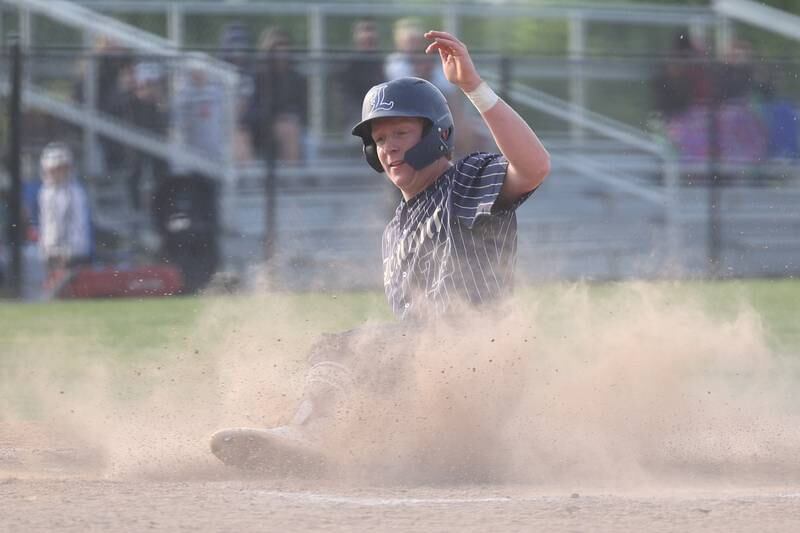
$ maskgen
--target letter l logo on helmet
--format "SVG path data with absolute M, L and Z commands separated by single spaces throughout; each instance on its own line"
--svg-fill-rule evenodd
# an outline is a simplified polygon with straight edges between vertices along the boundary
M 372 100 L 371 110 L 372 112 L 381 111 L 388 111 L 394 108 L 394 101 L 385 101 L 386 84 L 379 86 L 376 90 Z

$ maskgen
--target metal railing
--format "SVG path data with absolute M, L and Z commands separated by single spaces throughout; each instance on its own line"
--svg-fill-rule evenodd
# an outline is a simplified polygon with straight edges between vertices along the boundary
M 193 171 L 209 173 L 216 176 L 224 176 L 227 170 L 224 164 L 199 151 L 187 147 L 177 150 L 170 143 L 168 138 L 122 122 L 95 112 L 83 110 L 68 102 L 55 98 L 42 89 L 32 85 L 24 85 L 22 99 L 25 106 L 39 110 L 66 122 L 80 127 L 84 127 L 104 136 L 124 143 L 138 150 Z M 9 91 L 8 83 L 1 83 L 0 94 L 7 96 Z
M 160 57 L 185 60 L 191 67 L 203 70 L 212 79 L 222 84 L 228 96 L 225 100 L 227 107 L 226 120 L 223 126 L 229 133 L 228 138 L 234 138 L 236 123 L 235 94 L 238 89 L 239 75 L 234 67 L 201 52 L 195 52 L 189 55 L 179 49 L 174 43 L 73 2 L 62 0 L 0 0 L 0 4 L 17 8 L 20 18 L 19 27 L 21 43 L 29 47 L 32 41 L 31 13 L 45 17 L 82 32 L 86 43 L 90 45 L 92 39 L 101 36 L 111 38 L 116 43 L 148 57 Z M 100 133 L 118 142 L 135 147 L 153 156 L 163 156 L 169 152 L 169 160 L 178 161 L 187 168 L 196 170 L 213 169 L 230 181 L 234 181 L 236 168 L 233 162 L 233 146 L 225 146 L 223 161 L 210 161 L 189 148 L 178 139 L 155 139 L 149 134 L 145 135 L 123 124 L 117 124 L 97 112 L 96 91 L 97 74 L 91 61 L 84 80 L 85 96 L 84 105 L 47 98 L 46 94 L 30 84 L 26 87 L 28 102 L 32 105 L 82 127 L 84 131 L 84 158 L 88 161 L 97 160 L 97 134 Z
M 654 205 L 666 215 L 651 222 L 654 233 L 666 232 L 666 240 L 659 241 L 673 257 L 681 247 L 680 228 L 704 215 L 703 205 L 693 202 L 690 217 L 679 201 L 681 169 L 672 152 L 658 135 L 586 108 L 588 86 L 582 85 L 590 79 L 629 81 L 651 73 L 656 62 L 665 58 L 623 58 L 586 57 L 587 22 L 618 22 L 662 25 L 695 24 L 707 28 L 719 28 L 720 19 L 707 8 L 676 9 L 671 7 L 609 6 L 497 6 L 497 17 L 535 16 L 541 18 L 565 18 L 573 26 L 568 35 L 570 53 L 568 59 L 510 57 L 514 75 L 504 89 L 519 111 L 538 113 L 565 126 L 557 135 L 566 142 L 556 148 L 559 172 L 597 183 L 600 189 L 625 197 L 634 196 L 649 207 Z M 326 18 L 335 15 L 395 16 L 409 14 L 407 5 L 345 4 L 243 3 L 227 4 L 188 2 L 160 4 L 153 2 L 82 2 L 80 6 L 37 0 L 0 0 L 3 4 L 51 17 L 54 5 L 80 14 L 92 6 L 110 13 L 163 11 L 172 20 L 167 26 L 169 37 L 148 36 L 108 19 L 86 14 L 84 23 L 62 13 L 62 22 L 93 35 L 106 21 L 121 43 L 148 55 L 164 57 L 176 66 L 191 59 L 182 48 L 182 16 L 199 11 L 210 14 L 293 13 L 309 17 L 309 50 L 295 53 L 305 55 L 304 68 L 309 80 L 310 135 L 321 139 L 332 130 L 323 111 L 332 107 L 330 96 L 336 92 L 332 79 L 337 60 L 345 58 L 326 49 Z M 250 247 L 265 225 L 260 221 L 265 168 L 263 161 L 222 165 L 186 148 L 180 148 L 168 137 L 156 137 L 91 110 L 53 96 L 37 86 L 27 85 L 26 96 L 28 104 L 93 133 L 125 143 L 148 154 L 229 176 L 245 177 L 238 188 L 229 188 L 224 201 L 247 201 L 250 220 L 233 220 L 227 228 L 229 237 L 248 231 Z M 278 164 L 274 173 L 282 181 L 280 193 L 299 198 L 313 193 L 337 195 L 346 181 L 349 194 L 375 193 L 378 181 L 361 161 L 357 145 L 344 158 L 332 160 L 321 158 L 304 165 Z M 474 6 L 451 5 L 414 6 L 415 14 L 441 14 L 446 28 L 455 29 L 468 17 L 475 16 Z M 522 82 L 539 77 L 568 81 L 561 98 Z M 205 56 L 200 59 L 209 62 L 209 70 L 226 77 L 229 67 Z M 598 157 L 593 143 L 610 146 L 619 159 Z M 503 85 L 499 71 L 481 69 L 498 89 Z M 546 143 L 557 137 L 537 127 Z M 488 66 L 493 62 L 477 53 L 476 58 Z M 643 175 L 658 174 L 662 179 L 648 181 Z M 294 208 L 299 214 L 305 204 L 301 199 Z M 645 117 L 639 117 L 631 123 L 645 124 Z M 234 205 L 224 213 L 239 213 Z M 319 227 L 325 228 L 328 221 L 319 219 Z M 347 227 L 359 228 L 358 220 Z M 302 227 L 293 227 L 291 231 L 302 232 Z M 304 215 L 321 216 L 308 210 Z M 612 70 L 603 67 L 607 64 L 616 65 Z M 27 27 L 22 16 L 21 28 Z
M 420 17 L 440 17 L 442 29 L 457 33 L 462 25 L 477 17 L 476 3 L 439 3 L 406 5 L 394 3 L 342 3 L 270 2 L 246 3 L 185 1 L 149 2 L 90 0 L 75 2 L 36 0 L 4 0 L 5 4 L 17 6 L 22 10 L 33 9 L 39 14 L 58 13 L 67 4 L 75 4 L 88 21 L 97 20 L 120 35 L 126 35 L 131 46 L 135 46 L 141 36 L 135 28 L 121 26 L 108 16 L 98 20 L 100 12 L 120 17 L 126 14 L 160 14 L 166 19 L 166 37 L 151 37 L 149 42 L 163 49 L 183 49 L 186 45 L 185 39 L 186 17 L 198 15 L 246 17 L 251 16 L 296 16 L 305 18 L 307 40 L 304 47 L 312 54 L 312 65 L 309 80 L 309 111 L 311 132 L 320 138 L 325 132 L 324 106 L 325 75 L 321 61 L 313 61 L 332 48 L 329 40 L 330 26 L 336 18 L 369 16 L 379 19 L 395 18 L 412 15 Z M 634 4 L 626 5 L 585 3 L 564 5 L 555 2 L 536 5 L 492 4 L 491 19 L 563 20 L 568 26 L 565 46 L 571 61 L 576 64 L 589 55 L 588 35 L 592 24 L 650 25 L 658 27 L 690 26 L 701 33 L 715 27 L 719 20 L 711 10 L 705 7 Z M 585 75 L 573 68 L 569 75 L 569 100 L 581 108 L 586 107 Z M 28 41 L 33 40 L 31 24 L 22 22 L 20 30 Z M 82 23 L 83 16 L 73 16 L 70 23 Z M 576 128 L 572 134 L 578 138 L 582 133 Z
M 713 0 L 713 9 L 719 15 L 758 27 L 773 33 L 795 40 L 800 42 L 800 17 L 752 0 Z

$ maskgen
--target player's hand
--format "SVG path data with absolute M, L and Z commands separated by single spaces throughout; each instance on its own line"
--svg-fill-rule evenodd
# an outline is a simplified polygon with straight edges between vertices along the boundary
M 440 31 L 430 31 L 423 34 L 426 39 L 433 41 L 424 51 L 428 54 L 438 51 L 445 76 L 449 82 L 457 86 L 463 91 L 468 92 L 474 90 L 481 83 L 481 79 L 472 61 L 468 51 L 466 45 L 449 33 Z

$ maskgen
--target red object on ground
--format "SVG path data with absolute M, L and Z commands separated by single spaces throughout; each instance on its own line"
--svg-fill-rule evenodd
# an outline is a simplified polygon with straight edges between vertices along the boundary
M 184 286 L 180 271 L 176 268 L 169 265 L 144 265 L 133 267 L 105 266 L 101 267 L 82 267 L 74 269 L 63 279 L 55 293 L 57 298 L 101 298 L 124 297 L 165 296 L 179 294 Z

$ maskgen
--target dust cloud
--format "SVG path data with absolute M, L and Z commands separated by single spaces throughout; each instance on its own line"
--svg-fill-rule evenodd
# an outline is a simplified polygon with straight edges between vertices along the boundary
M 629 283 L 598 297 L 585 285 L 563 285 L 535 291 L 490 316 L 467 315 L 455 322 L 442 321 L 419 332 L 402 377 L 393 388 L 359 387 L 341 407 L 338 423 L 328 438 L 328 451 L 338 467 L 331 474 L 339 480 L 397 483 L 493 482 L 575 485 L 576 481 L 623 486 L 677 481 L 754 479 L 766 482 L 800 479 L 800 408 L 794 393 L 800 381 L 796 354 L 782 354 L 772 347 L 760 317 L 743 301 L 734 312 L 722 313 L 707 309 L 707 303 L 669 284 Z M 78 340 L 53 333 L 26 346 L 37 359 L 6 370 L 0 384 L 24 390 L 47 429 L 47 444 L 85 451 L 84 473 L 108 477 L 174 479 L 243 475 L 219 465 L 208 450 L 208 436 L 219 428 L 236 426 L 267 427 L 287 422 L 302 393 L 307 352 L 326 325 L 302 307 L 260 298 L 212 298 L 192 331 L 130 361 L 120 357 L 98 357 L 99 352 L 115 350 L 87 337 Z M 0 440 L 43 439 L 22 422 L 24 409 L 6 408 L 1 418 Z
M 414 379 L 388 398 L 366 397 L 345 434 L 374 474 L 378 464 L 390 478 L 406 479 L 557 483 L 580 479 L 599 483 L 632 484 L 698 477 L 775 478 L 776 474 L 797 480 L 800 472 L 796 459 L 800 444 L 800 406 L 793 399 L 800 375 L 795 359 L 773 353 L 759 316 L 744 304 L 731 317 L 715 317 L 698 301 L 674 297 L 671 287 L 631 283 L 603 301 L 590 297 L 586 287 L 573 286 L 549 293 L 543 299 L 514 307 L 514 311 L 490 324 L 483 315 L 435 328 L 414 355 Z

